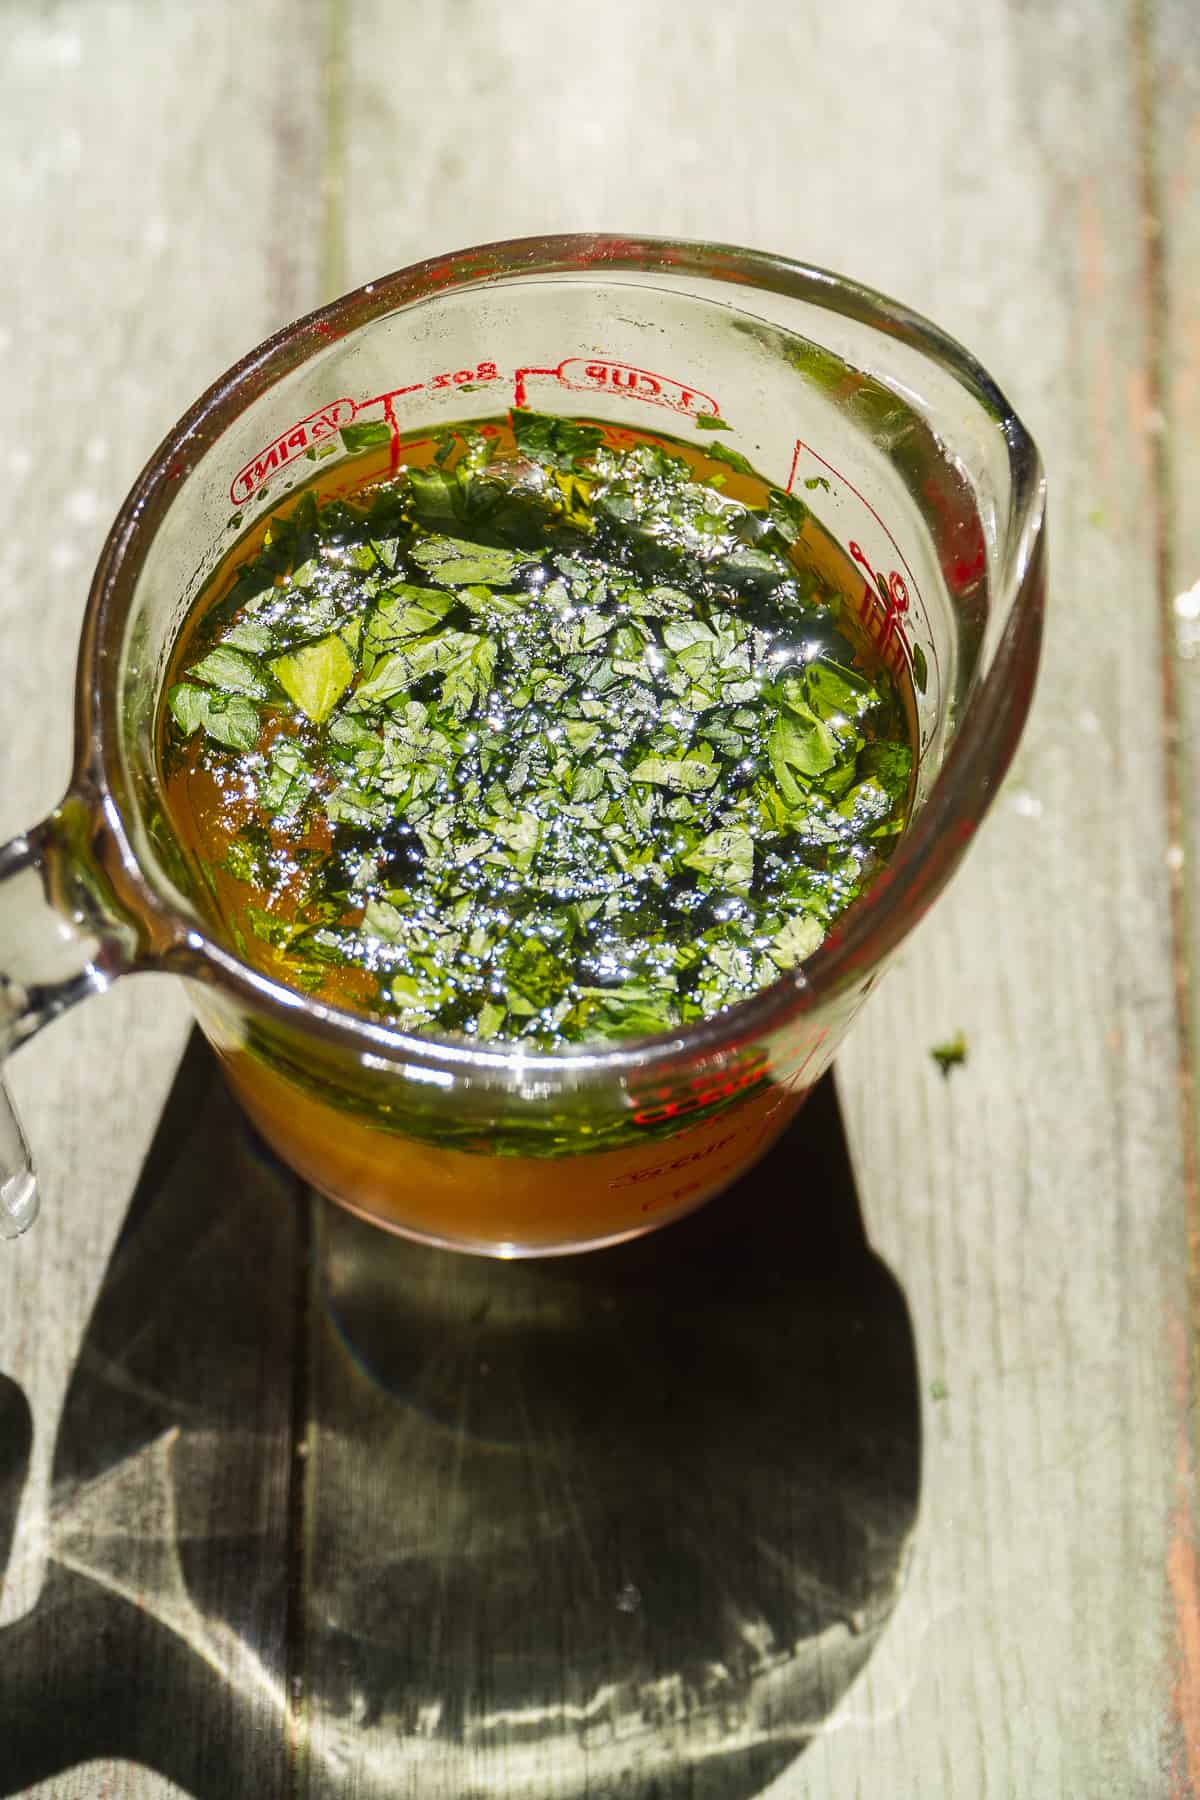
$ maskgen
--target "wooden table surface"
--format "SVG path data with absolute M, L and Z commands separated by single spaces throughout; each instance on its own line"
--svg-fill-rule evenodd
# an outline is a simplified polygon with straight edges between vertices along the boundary
M 74 647 L 90 572 L 114 510 L 158 438 L 209 380 L 278 325 L 352 285 L 440 250 L 524 233 L 603 228 L 738 241 L 844 271 L 923 310 L 975 350 L 1041 446 L 1050 482 L 1052 585 L 1044 673 L 1018 761 L 963 873 L 904 950 L 837 1064 L 853 1177 L 828 1093 L 792 1147 L 812 1180 L 813 1233 L 792 1243 L 767 1208 L 757 1249 L 730 1252 L 719 1204 L 688 1240 L 698 1285 L 675 1287 L 671 1329 L 652 1327 L 648 1262 L 545 1280 L 403 1251 L 302 1196 L 247 1140 L 189 1031 L 185 996 L 166 977 L 139 976 L 57 1024 L 19 1054 L 10 1077 L 41 1167 L 43 1219 L 0 1257 L 0 1790 L 68 1800 L 478 1794 L 732 1800 L 742 1795 L 1105 1800 L 1200 1793 L 1200 1604 L 1195 1419 L 1198 1263 L 1194 805 L 1200 773 L 1200 20 L 1194 0 L 786 5 L 358 0 L 8 0 L 0 42 L 5 444 L 0 449 L 0 833 L 28 826 L 57 800 L 67 775 Z M 546 1702 L 543 1736 L 511 1728 L 531 1668 Z M 627 1416 L 602 1397 L 618 1351 L 595 1320 L 619 1317 Z M 962 1029 L 970 1060 L 943 1080 L 928 1048 Z

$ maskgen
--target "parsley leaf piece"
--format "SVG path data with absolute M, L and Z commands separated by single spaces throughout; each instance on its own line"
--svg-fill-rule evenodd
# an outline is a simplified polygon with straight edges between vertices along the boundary
M 384 991 L 386 998 L 402 1019 L 422 1020 L 435 1017 L 445 998 L 446 984 L 422 972 L 407 973 L 397 972 L 392 974 Z
M 388 572 L 394 572 L 397 565 L 399 546 L 399 536 L 393 535 L 373 538 L 370 543 L 370 547 L 381 564 Z
M 768 523 L 789 545 L 796 542 L 811 514 L 807 505 L 798 496 L 773 487 L 769 494 L 767 516 Z
M 411 491 L 414 510 L 424 524 L 447 525 L 459 522 L 463 509 L 461 489 L 454 476 L 434 468 L 413 468 L 408 471 L 408 480 Z
M 276 949 L 285 949 L 302 928 L 296 922 L 277 915 L 255 905 L 249 905 L 246 909 L 246 915 L 255 935 Z
M 315 724 L 322 724 L 329 718 L 353 679 L 355 664 L 342 637 L 336 633 L 273 661 L 270 668 L 287 695 Z
M 604 1038 L 651 1035 L 673 1026 L 679 1020 L 678 999 L 673 987 L 645 982 L 632 982 L 614 987 L 584 987 L 579 989 L 580 1003 L 576 1009 L 581 1035 Z
M 388 589 L 379 599 L 368 615 L 362 635 L 362 662 L 364 675 L 369 676 L 381 656 L 409 640 L 437 629 L 446 615 L 455 606 L 455 597 L 406 583 L 402 583 Z
M 550 626 L 550 636 L 557 647 L 565 654 L 586 654 L 594 651 L 612 630 L 616 622 L 614 618 L 598 611 L 586 611 L 582 616 L 556 620 Z
M 704 454 L 709 458 L 727 465 L 739 473 L 753 477 L 756 473 L 752 465 L 744 455 L 720 443 L 714 443 L 705 447 Z
M 511 585 L 521 567 L 538 559 L 532 554 L 506 550 L 450 537 L 432 536 L 414 545 L 408 554 L 427 572 L 432 580 L 444 586 L 453 587 L 481 583 L 497 586 Z
M 168 695 L 168 705 L 173 720 L 184 736 L 189 737 L 205 725 L 211 696 L 208 690 L 187 682 L 180 682 L 171 688 Z
M 506 847 L 503 853 L 494 848 L 487 853 L 485 860 L 507 861 L 520 872 L 528 872 L 541 845 L 544 834 L 544 825 L 540 818 L 532 811 L 521 811 L 514 820 L 497 819 L 493 826 L 495 837 Z
M 804 962 L 821 945 L 827 930 L 820 920 L 811 915 L 799 915 L 788 920 L 774 937 L 768 954 L 781 970 L 787 970 Z
M 511 414 L 512 429 L 519 453 L 552 469 L 566 473 L 576 473 L 578 463 L 593 455 L 603 441 L 603 431 L 599 427 L 580 424 L 572 420 L 515 408 Z
M 968 1043 L 965 1035 L 960 1029 L 954 1037 L 939 1045 L 931 1047 L 930 1056 L 937 1064 L 944 1078 L 948 1078 L 952 1069 L 965 1064 L 968 1057 Z
M 887 821 L 892 810 L 892 797 L 874 778 L 868 777 L 859 781 L 847 791 L 834 810 L 836 818 L 842 820 L 850 833 L 861 835 L 891 835 L 885 831 L 877 833 L 873 828 L 881 826 Z
M 409 690 L 416 682 L 439 672 L 451 672 L 451 692 L 447 702 L 460 712 L 469 709 L 472 700 L 487 689 L 496 649 L 481 635 L 453 630 L 414 640 L 404 648 L 393 651 L 376 662 L 369 678 L 358 687 L 351 703 L 355 711 L 383 703 Z
M 911 649 L 911 660 L 913 679 L 918 690 L 923 696 L 927 689 L 928 674 L 926 658 L 920 645 L 914 644 Z
M 224 866 L 239 881 L 265 888 L 271 884 L 272 874 L 271 860 L 272 848 L 270 833 L 260 825 L 251 823 L 244 826 L 230 842 Z
M 208 737 L 228 748 L 248 753 L 256 747 L 260 733 L 259 710 L 247 696 L 233 694 L 222 694 L 186 682 L 174 685 L 168 696 L 168 705 L 174 720 L 187 737 L 202 727 Z
M 334 748 L 334 753 L 344 758 L 363 752 L 379 754 L 382 748 L 382 741 L 378 733 L 346 710 L 330 721 L 327 734 L 327 743 Z
M 496 1037 L 504 1022 L 506 1015 L 506 1006 L 489 1000 L 481 1008 L 476 1018 L 476 1037 L 485 1041 Z
M 678 667 L 694 681 L 702 681 L 708 674 L 720 648 L 718 636 L 711 627 L 698 620 L 670 621 L 664 628 L 664 640 L 668 648 L 674 653 Z M 707 703 L 715 704 L 715 696 L 711 696 Z
M 271 816 L 293 814 L 299 811 L 311 790 L 311 770 L 299 744 L 288 738 L 279 738 L 272 745 L 267 775 L 257 792 L 260 809 Z
M 365 909 L 360 929 L 363 934 L 391 944 L 403 943 L 406 933 L 406 918 L 400 908 L 388 901 L 380 899 L 370 899 Z
M 569 790 L 571 799 L 575 804 L 581 805 L 597 799 L 604 790 L 605 782 L 604 770 L 593 764 L 586 764 L 575 767 L 572 771 L 569 780 Z
M 246 696 L 236 695 L 213 695 L 209 703 L 205 726 L 207 735 L 227 747 L 238 751 L 247 752 L 256 749 L 261 729 L 261 723 L 257 707 Z
M 226 693 L 244 693 L 259 699 L 265 697 L 268 691 L 267 684 L 254 662 L 241 651 L 219 644 L 188 671 L 189 677 L 203 682 Z
M 907 793 L 912 767 L 912 753 L 908 745 L 885 740 L 877 740 L 865 747 L 858 760 L 858 771 L 864 775 L 869 775 L 889 796 L 894 804 L 901 802 Z
M 707 791 L 717 782 L 719 771 L 711 759 L 711 749 L 705 757 L 702 751 L 677 758 L 650 756 L 641 759 L 630 773 L 632 781 L 663 786 L 677 793 L 695 793 Z
M 270 627 L 252 617 L 244 617 L 222 636 L 222 645 L 256 655 L 264 654 L 273 647 L 274 639 Z
M 351 424 L 340 429 L 339 434 L 346 452 L 352 453 L 389 443 L 391 438 L 391 432 L 387 423 L 382 421 L 373 421 L 359 424 Z
M 490 689 L 497 657 L 497 645 L 491 638 L 463 633 L 454 633 L 459 652 L 446 667 L 440 702 L 450 709 L 456 718 L 464 718 L 477 703 L 485 699 Z
M 879 700 L 878 689 L 864 676 L 822 657 L 807 664 L 803 676 L 804 692 L 810 706 L 819 718 L 828 722 L 839 715 L 850 720 L 857 720 Z
M 393 814 L 393 803 L 382 793 L 348 784 L 344 784 L 334 789 L 323 804 L 326 815 L 331 824 L 345 824 L 358 826 L 385 825 L 391 821 Z
M 714 414 L 697 414 L 693 421 L 697 429 L 708 431 L 728 431 L 733 428 L 722 418 Z
M 570 972 L 555 954 L 538 939 L 530 937 L 507 950 L 503 963 L 506 997 L 509 1011 L 520 1016 L 537 1013 L 552 1005 L 566 993 L 571 984 Z
M 787 707 L 778 714 L 767 739 L 767 755 L 783 798 L 790 807 L 801 804 L 808 783 L 832 769 L 838 760 L 837 743 L 829 726 L 804 706 L 803 711 Z
M 685 865 L 711 877 L 716 884 L 736 890 L 748 889 L 753 879 L 754 867 L 754 843 L 749 831 L 743 827 L 723 826 L 709 834 L 682 860 Z
M 600 736 L 600 726 L 594 722 L 585 720 L 565 720 L 563 728 L 565 737 L 572 750 L 577 754 L 581 755 L 595 745 Z

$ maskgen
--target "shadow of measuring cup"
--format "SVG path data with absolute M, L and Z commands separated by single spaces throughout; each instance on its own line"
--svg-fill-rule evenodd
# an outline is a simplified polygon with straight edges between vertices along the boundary
M 256 1144 L 198 1039 L 188 1049 L 84 1341 L 57 1433 L 49 1572 L 36 1609 L 0 1635 L 0 1793 L 15 1793 L 89 1757 L 122 1756 L 158 1770 L 200 1800 L 290 1790 L 297 1715 L 308 1744 L 302 1787 L 309 1795 L 425 1793 L 563 1800 L 611 1794 L 634 1800 L 747 1800 L 799 1753 L 870 1654 L 895 1600 L 919 1488 L 918 1416 L 912 1335 L 902 1293 L 865 1243 L 833 1088 L 825 1082 L 775 1152 L 733 1192 L 670 1229 L 612 1251 L 536 1264 L 492 1263 L 411 1246 L 322 1205 L 310 1285 L 294 1181 Z M 28 1453 L 28 1419 L 14 1390 L 0 1415 L 14 1485 Z M 304 1466 L 293 1455 L 297 1425 L 308 1431 Z
M 510 1264 L 449 1255 L 391 1238 L 333 1209 L 322 1218 L 314 1407 L 339 1427 L 316 1451 L 309 1600 L 325 1732 L 364 1773 L 400 1740 L 421 1753 L 435 1792 L 513 1794 L 749 1797 L 798 1754 L 867 1659 L 895 1601 L 918 1495 L 919 1433 L 915 1355 L 903 1293 L 866 1244 L 835 1089 L 825 1080 L 778 1147 L 731 1192 L 661 1233 L 581 1258 Z M 342 1530 L 352 1495 L 364 1530 Z

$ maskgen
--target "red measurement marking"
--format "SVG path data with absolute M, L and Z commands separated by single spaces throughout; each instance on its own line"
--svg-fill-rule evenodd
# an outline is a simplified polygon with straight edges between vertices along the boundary
M 858 608 L 860 619 L 874 640 L 885 666 L 894 671 L 893 664 L 911 661 L 911 653 L 900 617 L 908 611 L 910 602 L 907 586 L 899 572 L 894 570 L 887 577 L 873 569 L 866 555 L 853 539 L 848 546 L 851 555 L 868 576 Z M 884 610 L 878 610 L 880 601 Z
M 235 506 L 244 504 L 256 490 L 294 458 L 330 438 L 356 415 L 355 403 L 347 398 L 339 398 L 289 428 L 239 470 L 230 484 L 229 495 Z
M 358 403 L 358 412 L 374 405 L 384 405 L 385 411 L 398 397 L 426 390 L 448 389 L 476 383 L 486 383 L 500 379 L 500 373 L 495 361 L 485 360 L 473 366 L 453 371 L 439 372 L 423 380 L 382 392 Z
M 395 414 L 393 397 L 389 395 L 384 402 L 384 415 L 390 434 L 389 475 L 393 480 L 398 473 L 401 461 L 401 440 L 399 426 Z
M 244 504 L 257 489 L 295 457 L 333 437 L 338 430 L 371 408 L 381 408 L 391 439 L 390 473 L 394 476 L 400 465 L 401 438 L 394 404 L 400 396 L 441 389 L 457 390 L 470 385 L 491 383 L 503 379 L 497 363 L 489 358 L 464 368 L 436 373 L 427 379 L 397 387 L 356 402 L 346 397 L 334 401 L 292 426 L 240 469 L 230 485 L 230 497 L 236 506 Z
M 895 675 L 903 667 L 911 667 L 912 653 L 907 636 L 900 622 L 900 615 L 908 612 L 910 605 L 908 585 L 897 569 L 885 577 L 873 569 L 858 543 L 850 542 L 848 547 L 853 558 L 869 575 L 858 608 L 860 618 L 874 639 L 886 667 Z M 833 474 L 863 505 L 883 531 L 919 595 L 915 576 L 889 527 L 857 487 L 835 467 L 802 440 L 796 439 L 786 490 L 792 494 L 798 472 L 801 453 L 805 452 Z
M 361 413 L 371 406 L 381 405 L 390 436 L 389 476 L 394 478 L 398 472 L 401 460 L 401 436 L 393 404 L 397 397 L 419 391 L 426 385 L 422 381 L 380 393 L 358 403 L 356 412 Z
M 809 1042 L 782 1051 L 768 1065 L 776 1080 L 781 1083 L 794 1084 L 808 1069 L 819 1050 L 829 1035 L 829 1027 L 821 1029 Z
M 665 1174 L 673 1173 L 705 1161 L 725 1149 L 738 1138 L 741 1132 L 734 1130 L 702 1149 L 692 1150 L 682 1155 L 628 1172 L 608 1184 L 610 1188 L 616 1189 L 639 1184 Z
M 802 440 L 796 439 L 791 468 L 786 489 L 788 493 L 793 492 L 801 451 L 806 452 L 827 469 L 859 500 L 883 530 L 919 595 L 919 588 L 914 574 L 891 531 L 882 518 L 857 487 L 835 467 Z
M 538 376 L 550 380 L 571 391 L 595 394 L 610 393 L 665 407 L 686 416 L 719 416 L 719 406 L 711 396 L 671 377 L 605 358 L 570 357 L 555 367 L 527 367 L 518 369 L 514 376 L 514 405 L 525 408 L 527 402 L 527 377 Z
M 707 1108 L 745 1092 L 763 1081 L 767 1071 L 766 1052 L 757 1048 L 741 1065 L 718 1074 L 711 1073 L 695 1076 L 685 1082 L 668 1082 L 644 1089 L 632 1097 L 635 1108 L 634 1123 L 653 1124 Z
M 643 1214 L 648 1214 L 685 1198 L 689 1195 L 701 1191 L 707 1183 L 702 1180 L 694 1180 L 674 1188 L 667 1193 L 656 1198 L 643 1202 L 640 1209 Z M 736 1163 L 710 1172 L 707 1179 L 710 1183 L 726 1172 L 726 1168 L 738 1168 Z
M 706 1109 L 745 1095 L 771 1078 L 777 1083 L 790 1085 L 804 1075 L 830 1034 L 827 1026 L 812 1036 L 804 1035 L 799 1043 L 785 1044 L 772 1055 L 762 1048 L 753 1052 L 748 1064 L 722 1075 L 700 1076 L 685 1084 L 666 1084 L 645 1091 L 637 1097 L 638 1110 L 633 1115 L 636 1124 L 655 1124 Z
M 459 386 L 487 383 L 501 378 L 495 361 L 485 360 L 472 367 L 438 373 L 429 379 L 427 385 L 432 389 L 443 389 Z
M 356 408 L 356 413 L 360 413 L 372 406 L 382 405 L 386 410 L 397 397 L 419 391 L 426 385 L 423 381 L 379 393 L 357 403 Z

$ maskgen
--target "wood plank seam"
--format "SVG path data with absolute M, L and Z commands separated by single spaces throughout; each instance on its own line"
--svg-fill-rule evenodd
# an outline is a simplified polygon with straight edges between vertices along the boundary
M 1167 1576 L 1176 1629 L 1176 1669 L 1171 1705 L 1181 1740 L 1171 1772 L 1173 1797 L 1200 1792 L 1200 1567 L 1197 1556 L 1194 1510 L 1197 1457 L 1190 1399 L 1200 1388 L 1200 1177 L 1193 1061 L 1196 1041 L 1191 964 L 1192 932 L 1186 873 L 1194 848 L 1188 778 L 1175 644 L 1169 344 L 1169 305 L 1165 214 L 1157 149 L 1153 0 L 1134 0 L 1133 27 L 1147 372 L 1146 450 L 1150 465 L 1151 527 L 1159 629 L 1166 818 L 1168 829 L 1167 881 L 1175 1009 L 1176 1065 L 1183 1173 L 1189 1319 L 1182 1328 L 1174 1321 L 1179 1444 Z

